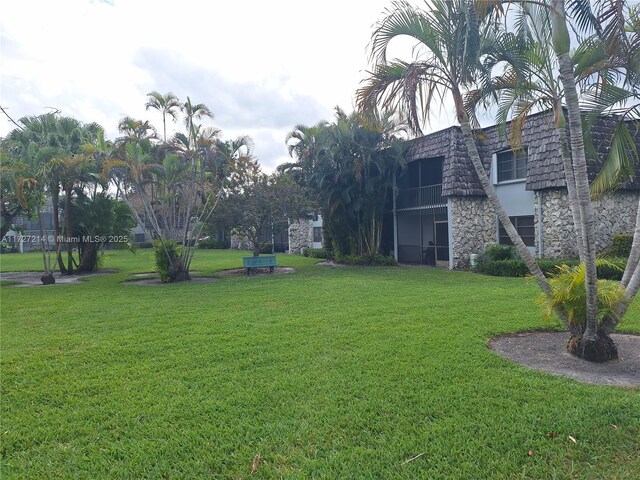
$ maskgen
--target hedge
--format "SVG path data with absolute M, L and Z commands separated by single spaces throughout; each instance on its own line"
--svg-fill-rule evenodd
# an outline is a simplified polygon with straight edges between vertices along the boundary
M 520 259 L 494 260 L 488 260 L 482 258 L 479 265 L 478 271 L 487 275 L 507 277 L 524 277 L 530 273 L 525 263 Z M 626 259 L 622 258 L 607 258 L 605 262 L 599 262 L 597 266 L 598 278 L 602 279 L 617 280 L 621 280 L 624 269 L 626 265 Z M 575 266 L 579 264 L 578 259 L 541 259 L 536 261 L 543 273 L 548 277 L 557 272 L 557 267 L 564 264 L 571 266 Z
M 305 248 L 303 251 L 303 256 L 313 258 L 327 259 L 329 257 L 328 252 L 326 249 L 322 248 Z
M 362 266 L 396 266 L 397 264 L 395 258 L 378 254 L 365 254 L 359 256 L 355 255 L 345 256 L 337 256 L 336 259 L 338 263 L 342 263 L 347 265 Z

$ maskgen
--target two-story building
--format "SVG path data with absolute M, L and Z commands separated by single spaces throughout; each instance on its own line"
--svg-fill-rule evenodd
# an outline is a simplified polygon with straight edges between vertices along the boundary
M 457 268 L 469 267 L 470 254 L 482 254 L 488 244 L 509 244 L 510 240 L 501 226 L 487 199 L 467 153 L 461 131 L 458 127 L 452 127 L 414 140 L 408 152 L 406 173 L 396 180 L 397 194 L 394 201 L 392 215 L 393 254 L 400 263 L 428 264 Z M 573 221 L 568 201 L 558 137 L 551 112 L 543 112 L 529 117 L 522 132 L 523 148 L 513 152 L 508 139 L 509 131 L 493 126 L 482 129 L 476 142 L 487 173 L 496 188 L 497 194 L 523 240 L 535 256 L 554 258 L 576 256 L 577 252 Z M 640 175 L 637 171 L 635 177 L 618 190 L 595 202 L 597 247 L 600 252 L 610 247 L 613 234 L 633 233 L 640 194 Z M 608 151 L 612 119 L 602 119 L 591 134 L 601 159 Z M 601 166 L 596 162 L 589 162 L 590 179 L 594 178 Z M 633 129 L 640 146 L 640 134 Z

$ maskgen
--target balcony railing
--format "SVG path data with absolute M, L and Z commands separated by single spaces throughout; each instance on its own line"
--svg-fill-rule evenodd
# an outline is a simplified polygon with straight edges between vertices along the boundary
M 428 186 L 404 190 L 399 191 L 396 203 L 396 210 L 446 205 L 446 200 L 442 195 L 442 184 Z

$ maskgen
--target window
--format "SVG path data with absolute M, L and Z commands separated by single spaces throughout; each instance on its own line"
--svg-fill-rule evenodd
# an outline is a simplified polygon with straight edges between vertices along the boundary
M 534 216 L 516 216 L 514 217 L 509 217 L 513 224 L 517 232 L 518 232 L 526 246 L 531 247 L 535 246 L 535 237 Z M 507 245 L 511 245 L 513 244 L 502 224 L 499 222 L 499 244 Z
M 313 242 L 315 243 L 319 243 L 322 241 L 322 237 L 321 228 L 323 227 L 313 227 Z
M 526 149 L 522 149 L 519 151 L 509 151 L 498 153 L 496 156 L 496 161 L 497 179 L 498 183 L 526 178 L 527 164 L 527 153 Z

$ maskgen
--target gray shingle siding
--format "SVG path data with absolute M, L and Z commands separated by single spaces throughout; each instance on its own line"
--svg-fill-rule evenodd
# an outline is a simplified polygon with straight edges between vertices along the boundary
M 444 156 L 443 175 L 443 196 L 483 196 L 484 192 L 466 151 L 466 147 L 459 127 L 451 127 L 413 140 L 407 155 L 407 161 Z M 547 111 L 530 116 L 524 125 L 522 135 L 523 144 L 528 150 L 526 190 L 538 190 L 564 188 L 565 182 L 559 140 L 554 124 L 553 112 Z M 491 167 L 492 155 L 497 152 L 510 149 L 509 135 L 510 123 L 506 127 L 494 126 L 486 127 L 480 131 L 482 138 L 475 140 L 487 174 Z M 610 137 L 615 121 L 611 118 L 600 118 L 591 131 L 594 145 L 600 157 L 605 158 L 610 146 Z M 593 180 L 600 168 L 601 163 L 592 159 L 588 163 L 589 178 Z M 637 172 L 633 180 L 624 185 L 623 189 L 640 190 L 640 171 Z M 635 136 L 636 142 L 640 147 L 640 130 L 632 126 L 632 132 Z

